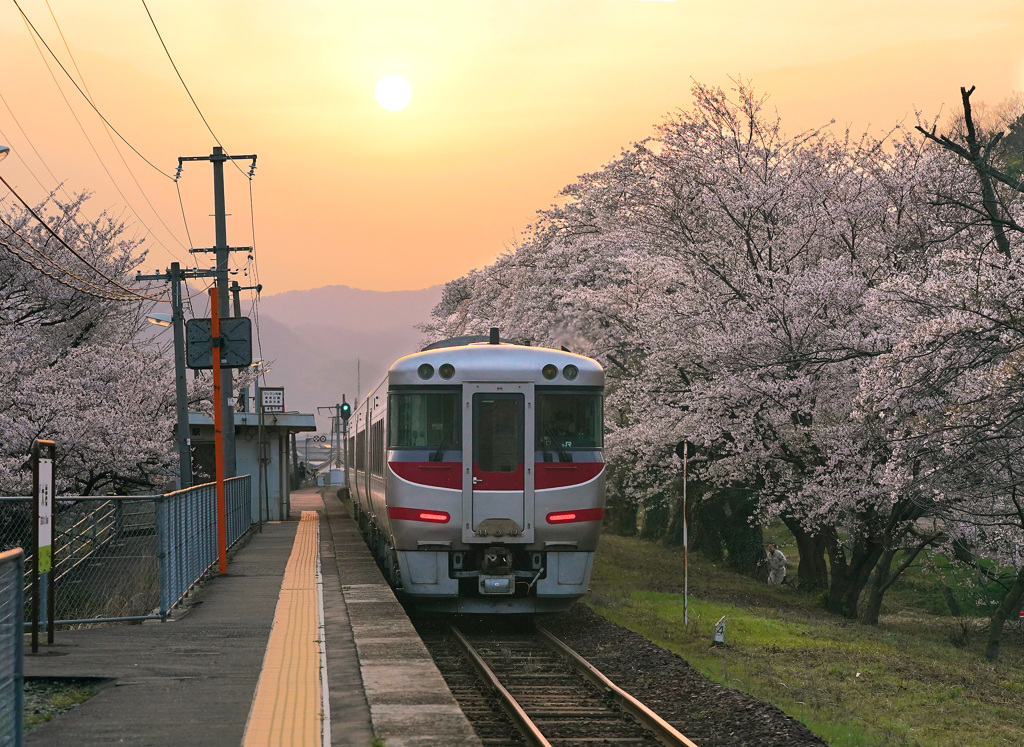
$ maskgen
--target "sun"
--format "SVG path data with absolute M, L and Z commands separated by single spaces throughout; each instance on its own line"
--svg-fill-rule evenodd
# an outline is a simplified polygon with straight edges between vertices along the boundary
M 399 111 L 408 105 L 412 96 L 412 88 L 408 81 L 400 75 L 393 74 L 384 77 L 377 84 L 375 90 L 376 99 L 381 106 L 390 111 Z

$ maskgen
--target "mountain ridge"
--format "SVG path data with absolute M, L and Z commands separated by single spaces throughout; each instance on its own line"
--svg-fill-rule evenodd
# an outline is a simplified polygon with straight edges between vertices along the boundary
M 379 383 L 394 360 L 419 350 L 424 336 L 415 326 L 429 321 L 432 309 L 439 303 L 444 285 L 411 291 L 369 291 L 338 284 L 313 289 L 290 291 L 261 297 L 259 308 L 262 358 L 273 362 L 267 374 L 266 386 L 284 386 L 287 410 L 317 413 L 317 408 L 341 402 L 343 396 L 350 402 L 355 402 Z M 329 416 L 317 416 L 321 431 L 329 430 Z

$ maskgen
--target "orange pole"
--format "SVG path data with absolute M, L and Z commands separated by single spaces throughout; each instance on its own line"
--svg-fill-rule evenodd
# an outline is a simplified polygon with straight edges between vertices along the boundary
M 213 341 L 212 355 L 213 375 L 214 424 L 218 539 L 219 574 L 223 575 L 227 573 L 227 562 L 226 547 L 227 543 L 224 469 L 223 415 L 221 405 L 221 358 L 218 297 L 216 286 L 210 288 L 211 310 L 211 333 Z

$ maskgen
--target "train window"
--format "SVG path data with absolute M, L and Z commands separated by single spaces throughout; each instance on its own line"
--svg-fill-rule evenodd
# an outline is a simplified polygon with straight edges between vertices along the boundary
M 356 434 L 355 441 L 355 469 L 358 471 L 365 471 L 366 467 L 365 454 L 365 439 L 364 437 L 365 431 L 361 431 Z
M 602 395 L 595 393 L 564 392 L 537 393 L 537 403 L 536 448 L 601 448 L 603 440 Z
M 394 392 L 390 394 L 389 411 L 389 448 L 401 448 L 460 449 L 462 432 L 460 400 L 460 394 L 455 392 Z
M 523 423 L 524 397 L 520 394 L 490 394 L 478 393 L 473 395 L 475 421 L 474 426 L 474 461 L 482 472 L 516 472 L 523 461 Z
M 370 436 L 371 440 L 370 445 L 371 451 L 370 472 L 375 475 L 384 476 L 384 423 L 383 418 L 370 426 Z

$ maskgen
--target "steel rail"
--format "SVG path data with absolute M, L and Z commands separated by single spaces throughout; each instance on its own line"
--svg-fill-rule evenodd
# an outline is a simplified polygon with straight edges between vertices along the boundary
M 535 621 L 535 629 L 545 640 L 568 659 L 575 669 L 597 688 L 609 692 L 623 710 L 627 711 L 643 725 L 654 733 L 659 740 L 671 747 L 697 747 L 697 745 L 679 732 L 667 722 L 638 700 L 616 685 L 586 660 Z
M 552 747 L 551 743 L 547 740 L 516 700 L 501 683 L 476 649 L 453 624 L 450 629 L 462 648 L 481 676 L 486 680 L 497 695 L 502 708 L 520 730 L 525 739 L 536 747 Z

